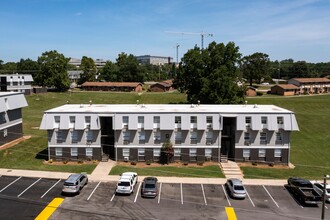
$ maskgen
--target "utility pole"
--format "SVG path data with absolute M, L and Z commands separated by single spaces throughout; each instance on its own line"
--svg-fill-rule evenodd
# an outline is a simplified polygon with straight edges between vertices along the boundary
M 178 32 L 166 31 L 164 32 L 174 34 L 189 35 L 200 35 L 201 37 L 201 48 L 203 51 L 204 47 L 204 37 L 213 37 L 213 34 L 209 33 L 202 32 L 198 33 L 192 32 Z
M 177 43 L 176 46 L 176 63 L 178 63 L 178 50 L 180 45 Z

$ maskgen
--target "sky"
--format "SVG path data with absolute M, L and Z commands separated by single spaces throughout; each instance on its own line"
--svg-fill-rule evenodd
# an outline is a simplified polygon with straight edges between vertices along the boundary
M 101 59 L 115 61 L 119 54 L 123 52 L 127 54 L 140 55 L 171 56 L 175 62 L 177 51 L 179 60 L 190 49 L 196 45 L 201 47 L 201 35 L 204 35 L 204 48 L 213 41 L 220 43 L 234 42 L 243 56 L 259 52 L 268 54 L 271 60 L 282 60 L 291 58 L 295 61 L 320 62 L 330 62 L 330 0 L 16 0 L 15 0 L 1 0 L 0 9 L 0 60 L 7 62 L 17 62 L 22 58 L 36 60 L 46 51 L 56 50 L 67 57 L 78 58 L 85 56 L 95 59 Z

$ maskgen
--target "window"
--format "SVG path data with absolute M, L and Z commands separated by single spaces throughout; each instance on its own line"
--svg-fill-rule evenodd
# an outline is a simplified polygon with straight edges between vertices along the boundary
M 175 124 L 181 124 L 181 116 L 175 116 Z
M 76 147 L 72 148 L 71 149 L 71 156 L 78 156 L 78 148 Z
M 139 148 L 138 151 L 138 156 L 140 157 L 144 157 L 145 155 L 145 149 L 143 148 Z
M 1 119 L 0 117 L 1 122 L 6 122 L 6 113 L 4 112 L 2 113 L 1 114 Z
M 156 157 L 160 157 L 161 151 L 162 150 L 158 148 L 154 148 L 153 151 L 153 156 Z
M 124 131 L 123 134 L 123 140 L 126 141 L 130 141 L 130 132 L 128 131 Z
M 267 142 L 267 133 L 265 132 L 261 132 L 260 135 L 260 143 L 262 144 L 266 144 Z
M 3 137 L 7 137 L 8 135 L 8 133 L 7 129 L 4 129 L 3 132 Z
M 89 157 L 93 156 L 93 148 L 87 147 L 86 150 L 86 156 L 91 156 Z
M 181 149 L 179 148 L 174 148 L 174 156 L 179 157 L 181 156 Z
M 250 149 L 243 149 L 243 158 L 250 158 Z
M 127 116 L 123 116 L 122 119 L 123 124 L 126 124 L 124 125 L 128 124 L 129 120 L 129 117 Z
M 249 132 L 245 132 L 244 135 L 244 141 L 250 141 L 250 133 Z
M 176 133 L 175 131 L 175 141 L 181 141 L 182 139 L 182 132 L 181 131 L 177 131 Z
M 281 157 L 282 149 L 275 149 L 274 153 L 274 157 L 278 157 L 276 158 Z
M 247 124 L 251 124 L 251 117 L 245 117 L 245 123 Z
M 61 157 L 62 155 L 62 148 L 60 147 L 56 147 L 55 150 L 55 155 Z
M 69 117 L 70 123 L 69 128 L 74 128 L 75 122 L 75 116 L 71 116 Z
M 212 149 L 208 148 L 206 148 L 205 151 L 205 157 L 211 157 L 212 155 Z
M 59 128 L 60 122 L 60 116 L 54 116 L 54 121 L 55 123 L 54 128 Z
M 91 116 L 85 116 L 85 124 L 87 127 L 90 126 L 91 120 Z
M 190 119 L 190 123 L 197 123 L 197 116 L 191 116 Z
M 138 116 L 138 122 L 139 124 L 143 124 L 144 122 L 144 116 Z
M 190 138 L 191 144 L 197 144 L 197 131 L 191 131 L 190 134 Z
M 153 132 L 154 136 L 154 141 L 160 141 L 161 140 L 161 136 L 160 131 L 155 131 Z
M 259 149 L 258 156 L 262 158 L 266 157 L 266 150 L 264 149 Z
M 71 141 L 73 142 L 77 142 L 78 140 L 78 132 L 76 131 L 70 131 Z
M 283 124 L 283 117 L 277 117 L 277 124 Z
M 189 151 L 189 156 L 192 157 L 196 157 L 197 155 L 197 149 L 195 148 L 190 148 Z
M 89 130 L 90 131 L 86 131 L 86 141 L 90 142 L 93 141 L 93 131 Z
M 58 130 L 60 131 L 56 131 L 55 133 L 56 137 L 55 137 L 57 142 L 62 142 L 63 141 L 62 136 L 62 131 Z
M 213 123 L 213 119 L 212 116 L 207 116 L 206 119 L 206 123 L 208 124 L 212 124 Z
M 140 142 L 144 142 L 145 140 L 145 131 L 143 130 L 144 131 L 140 131 L 138 132 L 139 140 Z
M 122 149 L 123 157 L 129 157 L 130 155 L 130 149 L 128 148 L 124 148 Z
M 154 116 L 153 121 L 154 119 L 154 123 L 158 123 L 156 124 L 160 123 L 160 116 Z
M 282 134 L 280 132 L 276 132 L 276 141 L 282 141 Z
M 261 123 L 263 124 L 267 124 L 267 117 L 266 116 L 262 116 L 261 119 Z

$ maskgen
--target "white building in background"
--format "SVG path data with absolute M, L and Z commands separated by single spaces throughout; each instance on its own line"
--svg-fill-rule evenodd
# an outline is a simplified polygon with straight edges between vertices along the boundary
M 78 68 L 81 66 L 81 59 L 73 58 L 71 58 L 69 62 L 69 64 L 70 64 Z M 95 64 L 97 68 L 101 68 L 104 67 L 107 61 L 103 59 L 94 59 Z
M 162 143 L 171 142 L 174 148 L 174 155 L 170 160 L 177 161 L 193 162 L 210 160 L 219 162 L 223 160 L 272 162 L 285 164 L 289 164 L 290 140 L 290 132 L 299 130 L 295 116 L 293 112 L 273 105 L 148 105 L 141 104 L 135 105 L 120 105 L 93 104 L 89 105 L 64 105 L 44 112 L 40 129 L 48 131 L 48 138 L 49 158 L 57 160 L 93 159 L 98 160 L 110 158 L 117 161 L 158 161 L 161 154 Z
M 139 63 L 144 64 L 161 65 L 173 63 L 173 58 L 171 57 L 157 56 L 147 55 L 143 55 L 141 56 L 136 56 L 137 59 Z
M 9 92 L 21 92 L 27 95 L 29 95 L 33 93 L 32 82 L 33 84 L 33 79 L 31 74 L 21 74 L 15 73 L 17 74 L 1 74 L 0 77 L 0 91 L 4 92 L 8 91 Z

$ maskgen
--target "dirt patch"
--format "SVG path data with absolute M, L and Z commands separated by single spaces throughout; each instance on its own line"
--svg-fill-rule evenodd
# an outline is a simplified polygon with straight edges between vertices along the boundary
M 271 165 L 266 163 L 259 163 L 256 165 L 254 165 L 250 162 L 240 162 L 242 163 L 238 163 L 236 164 L 240 167 L 248 167 L 261 168 L 265 168 L 270 169 L 268 168 L 277 169 L 291 169 L 293 168 L 287 165 L 281 164 L 275 164 Z
M 18 144 L 23 141 L 27 140 L 31 138 L 31 136 L 24 136 L 22 137 L 12 141 L 0 146 L 0 150 L 3 150 L 11 147 L 16 145 L 17 144 Z
M 199 165 L 196 163 L 188 163 L 186 166 L 185 164 L 181 162 L 176 162 L 167 164 L 163 164 L 165 165 L 155 162 L 154 162 L 149 165 L 146 164 L 146 162 L 137 162 L 136 165 L 133 165 L 129 162 L 117 162 L 117 165 L 124 166 L 134 167 L 138 168 L 155 167 L 161 167 L 165 166 L 172 167 L 201 167 L 201 165 Z M 206 161 L 208 162 L 204 162 L 202 166 L 219 165 L 217 162 L 212 162 Z
M 80 165 L 96 164 L 96 165 L 100 162 L 96 161 L 84 161 L 81 163 L 82 162 L 70 161 L 66 162 L 62 161 L 55 161 L 51 162 L 47 161 L 43 161 L 43 164 L 46 165 L 63 166 L 71 165 L 75 166 Z

